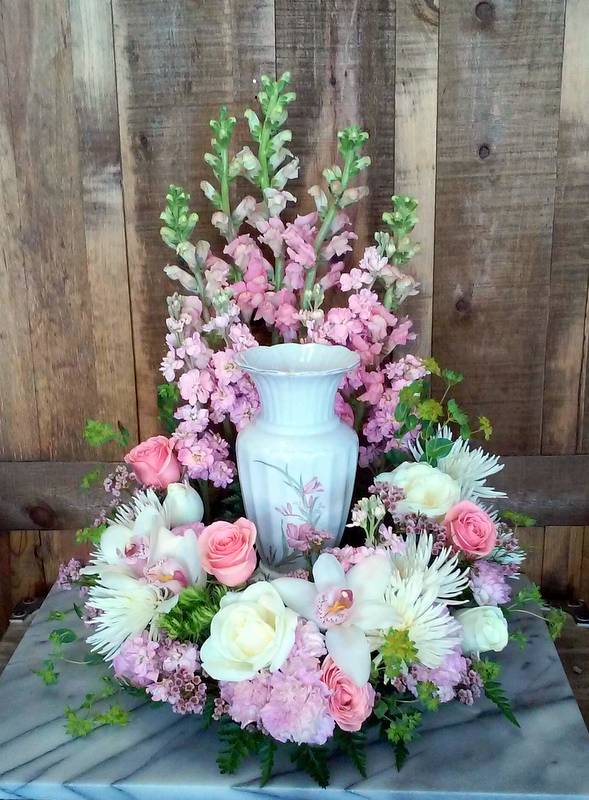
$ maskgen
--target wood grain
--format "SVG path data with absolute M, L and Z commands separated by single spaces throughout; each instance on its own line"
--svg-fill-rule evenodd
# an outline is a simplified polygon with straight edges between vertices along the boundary
M 585 388 L 587 365 L 587 316 L 589 269 L 589 139 L 589 22 L 586 3 L 581 0 L 567 0 L 558 147 L 558 164 L 550 286 L 550 312 L 545 361 L 545 378 L 543 398 L 544 415 L 543 420 L 542 453 L 574 453 L 578 443 L 583 451 L 589 446 L 589 421 L 585 420 L 587 402 Z
M 440 35 L 433 352 L 443 365 L 460 369 L 467 378 L 458 395 L 468 408 L 498 421 L 495 445 L 501 453 L 538 453 L 540 447 L 549 279 L 565 0 L 530 0 L 524 4 L 501 0 L 491 4 L 492 14 L 478 20 L 472 0 L 456 0 L 441 6 Z
M 559 596 L 575 598 L 579 596 L 581 585 L 581 565 L 583 550 L 584 527 L 572 527 L 552 526 L 546 528 L 542 578 L 542 585 L 549 596 Z
M 326 0 L 321 3 L 310 3 L 305 0 L 276 0 L 276 72 L 292 71 L 297 100 L 289 112 L 289 124 L 293 131 L 293 149 L 301 158 L 302 167 L 298 183 L 294 182 L 299 199 L 300 213 L 315 209 L 312 199 L 305 195 L 306 189 L 320 181 L 322 169 L 336 162 L 336 132 L 351 124 L 359 124 L 371 134 L 365 150 L 373 160 L 368 175 L 369 197 L 357 206 L 350 207 L 359 241 L 355 254 L 369 244 L 373 231 L 379 227 L 382 212 L 389 208 L 394 185 L 395 27 L 395 0 Z
M 113 0 L 122 160 L 134 338 L 139 417 L 142 439 L 158 431 L 156 400 L 159 364 L 164 353 L 166 295 L 175 290 L 161 270 L 171 255 L 159 239 L 160 215 L 169 183 L 181 184 L 192 194 L 194 206 L 201 212 L 201 222 L 195 234 L 197 238 L 210 238 L 210 207 L 200 194 L 199 181 L 209 177 L 202 159 L 210 144 L 209 121 L 223 101 L 240 117 L 246 104 L 252 104 L 257 80 L 262 72 L 274 73 L 273 0 L 208 0 L 204 2 L 145 0 Z
M 395 193 L 413 196 L 419 201 L 418 215 L 419 221 L 415 236 L 420 245 L 420 251 L 408 269 L 420 284 L 419 295 L 409 299 L 404 309 L 413 321 L 417 338 L 411 350 L 426 357 L 431 351 L 434 261 L 435 195 L 436 170 L 439 9 L 426 0 L 398 0 L 396 8 L 395 141 Z
M 542 581 L 545 535 L 545 529 L 542 527 L 531 527 L 518 529 L 518 538 L 521 545 L 526 552 L 526 558 L 523 572 L 535 583 L 540 585 Z
M 26 293 L 21 292 L 21 313 L 28 314 L 32 347 L 29 368 L 34 373 L 41 458 L 79 458 L 89 453 L 80 435 L 86 417 L 107 414 L 110 419 L 123 419 L 134 429 L 134 383 L 129 344 L 128 298 L 125 301 L 126 272 L 120 208 L 120 190 L 116 169 L 116 128 L 101 127 L 114 99 L 113 63 L 108 58 L 108 2 L 84 4 L 87 25 L 93 21 L 91 36 L 78 26 L 80 5 L 57 0 L 41 0 L 35 3 L 4 0 L 2 8 L 14 150 L 22 225 L 20 243 L 26 271 Z M 18 412 L 6 425 L 21 428 Z M 30 391 L 26 384 L 19 387 L 24 395 Z

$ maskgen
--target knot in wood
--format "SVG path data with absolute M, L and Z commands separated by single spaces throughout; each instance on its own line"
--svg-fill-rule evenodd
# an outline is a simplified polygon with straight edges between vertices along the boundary
M 25 509 L 29 517 L 36 526 L 42 529 L 56 529 L 57 514 L 47 503 L 43 501 L 35 505 L 30 506 Z
M 493 21 L 495 17 L 495 8 L 493 2 L 478 2 L 475 8 L 475 15 L 479 21 L 485 23 L 489 23 Z

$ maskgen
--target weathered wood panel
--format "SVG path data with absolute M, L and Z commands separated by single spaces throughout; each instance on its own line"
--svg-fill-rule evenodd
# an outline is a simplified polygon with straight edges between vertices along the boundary
M 372 233 L 379 225 L 382 212 L 389 208 L 394 183 L 395 55 L 395 0 L 367 0 L 361 4 L 353 0 L 327 0 L 321 3 L 310 3 L 306 0 L 276 0 L 276 70 L 279 75 L 286 70 L 291 71 L 298 101 L 289 109 L 289 124 L 293 131 L 293 149 L 301 158 L 302 167 L 298 182 L 293 182 L 299 197 L 299 213 L 314 210 L 314 203 L 305 194 L 306 189 L 321 180 L 321 170 L 337 161 L 336 132 L 351 123 L 362 125 L 371 135 L 365 151 L 373 159 L 367 180 L 370 196 L 359 207 L 351 207 L 359 240 L 356 253 L 369 244 Z
M 79 458 L 89 453 L 80 435 L 85 417 L 99 415 L 124 419 L 131 430 L 135 429 L 133 364 L 130 343 L 129 310 L 118 159 L 115 86 L 108 0 L 80 4 L 47 0 L 33 3 L 5 0 L 2 5 L 6 69 L 10 91 L 7 109 L 10 116 L 20 215 L 17 262 L 26 272 L 26 281 L 10 296 L 16 310 L 27 321 L 30 332 L 30 361 L 24 363 L 33 377 L 36 399 L 40 456 L 46 458 Z M 26 381 L 19 387 L 26 407 L 31 390 Z M 4 423 L 22 430 L 18 413 Z M 11 363 L 2 366 L 3 375 L 9 375 Z M 27 356 L 26 349 L 15 361 Z
M 419 224 L 415 234 L 420 246 L 420 252 L 411 264 L 410 272 L 420 283 L 419 294 L 408 301 L 407 312 L 413 321 L 417 338 L 411 350 L 423 356 L 431 354 L 432 316 L 434 265 L 435 196 L 436 171 L 439 9 L 426 0 L 398 0 L 396 10 L 395 105 L 395 170 L 394 181 L 395 193 L 411 195 L 419 200 Z
M 540 451 L 544 368 L 555 180 L 565 0 L 530 0 L 524 4 L 506 0 L 476 4 L 468 0 L 456 0 L 441 5 L 440 34 L 433 350 L 444 366 L 459 367 L 467 379 L 459 394 L 469 408 L 488 415 L 497 425 L 494 446 L 502 453 L 534 453 Z
M 139 417 L 143 439 L 157 431 L 156 386 L 159 381 L 158 367 L 163 355 L 166 310 L 165 299 L 174 289 L 161 270 L 170 255 L 159 238 L 160 216 L 169 183 L 181 184 L 193 195 L 193 203 L 202 213 L 196 236 L 203 239 L 212 235 L 209 208 L 199 189 L 200 181 L 209 177 L 202 156 L 210 147 L 209 119 L 218 113 L 219 106 L 225 101 L 239 117 L 255 93 L 255 80 L 262 72 L 274 73 L 273 0 L 257 0 L 253 3 L 240 0 L 189 2 L 182 0 L 113 0 L 118 91 L 130 285 L 131 289 Z
M 558 167 L 550 281 L 550 310 L 547 345 L 545 355 L 546 371 L 543 398 L 543 422 L 542 453 L 569 453 L 577 450 L 586 451 L 589 445 L 589 422 L 586 418 L 585 384 L 587 365 L 587 338 L 586 334 L 589 272 L 589 83 L 589 19 L 587 4 L 581 0 L 568 0 L 563 58 L 558 150 Z

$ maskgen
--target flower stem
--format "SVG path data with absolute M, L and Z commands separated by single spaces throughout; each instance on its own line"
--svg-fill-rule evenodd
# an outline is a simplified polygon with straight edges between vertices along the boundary
M 221 157 L 221 178 L 220 182 L 221 194 L 221 200 L 223 212 L 227 217 L 228 221 L 228 225 L 227 240 L 230 242 L 235 238 L 236 234 L 231 215 L 230 201 L 229 196 L 229 179 L 228 175 L 229 165 L 229 159 L 228 146 L 224 146 Z

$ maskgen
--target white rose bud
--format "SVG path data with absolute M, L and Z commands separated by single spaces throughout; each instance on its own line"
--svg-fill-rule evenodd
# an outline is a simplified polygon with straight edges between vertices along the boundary
M 184 483 L 170 483 L 167 487 L 167 495 L 163 503 L 163 507 L 167 524 L 170 529 L 183 525 L 200 522 L 204 514 L 204 508 L 202 500 L 197 491 L 189 485 Z
M 495 606 L 481 606 L 455 612 L 454 618 L 462 626 L 462 640 L 461 644 L 463 651 L 467 654 L 477 654 L 488 651 L 500 652 L 506 647 L 509 637 L 507 621 L 501 610 Z
M 229 592 L 221 600 L 220 609 L 212 619 L 209 638 L 203 643 L 200 653 L 203 668 L 214 680 L 239 681 L 253 678 L 261 669 L 277 670 L 284 663 L 294 644 L 297 614 L 285 606 L 276 588 L 266 581 L 261 581 L 251 585 L 241 592 Z
M 460 488 L 458 483 L 450 476 L 426 463 L 405 462 L 390 472 L 382 473 L 376 477 L 376 481 L 383 482 L 402 488 L 406 497 L 396 505 L 396 512 L 400 514 L 420 513 L 437 520 L 443 519 L 449 509 L 460 500 Z

